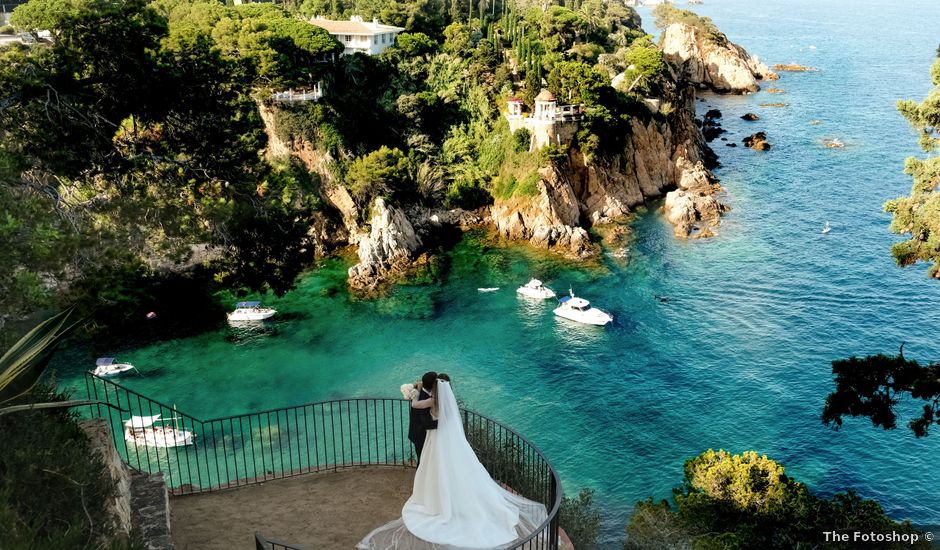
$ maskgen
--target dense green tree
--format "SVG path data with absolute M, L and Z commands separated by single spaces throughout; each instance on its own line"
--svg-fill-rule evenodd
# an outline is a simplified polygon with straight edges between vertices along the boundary
M 376 197 L 399 198 L 414 194 L 413 183 L 409 178 L 411 161 L 402 151 L 384 146 L 377 150 L 357 158 L 350 164 L 347 170 L 345 180 L 347 186 L 360 204 L 367 205 Z
M 302 254 L 284 255 L 283 250 L 307 248 L 306 234 L 300 230 L 315 205 L 301 199 L 290 212 L 260 191 L 277 185 L 271 169 L 258 154 L 267 143 L 256 104 L 250 94 L 260 82 L 290 81 L 313 73 L 304 67 L 315 53 L 335 52 L 336 42 L 320 33 L 299 33 L 284 11 L 253 7 L 231 17 L 231 8 L 210 4 L 148 4 L 142 1 L 76 1 L 71 10 L 56 11 L 57 0 L 35 0 L 28 10 L 56 17 L 45 22 L 58 37 L 51 46 L 5 48 L 0 54 L 0 96 L 6 99 L 0 117 L 0 219 L 6 220 L 0 238 L 17 242 L 0 263 L 0 287 L 19 290 L 32 306 L 41 305 L 67 272 L 71 298 L 90 308 L 109 307 L 143 288 L 132 291 L 126 281 L 142 281 L 150 265 L 186 260 L 195 246 L 213 248 L 217 278 L 237 288 L 286 290 L 304 265 Z M 249 26 L 234 25 L 248 44 L 265 44 L 281 54 L 233 56 L 212 36 L 224 20 L 242 22 L 254 18 L 258 32 L 243 34 Z M 107 265 L 113 281 L 100 277 L 100 265 Z M 25 303 L 3 305 L 5 311 L 29 308 Z M 118 324 L 133 310 L 108 318 Z M 264 220 L 264 239 L 257 238 L 259 220 Z M 85 287 L 85 278 L 95 278 L 97 288 Z M 74 296 L 74 291 L 85 288 L 85 296 Z M 235 258 L 244 265 L 230 269 Z
M 571 61 L 557 63 L 548 74 L 547 79 L 550 91 L 562 102 L 583 102 L 589 105 L 597 104 L 603 88 L 609 86 L 609 78 L 595 66 L 580 62 Z
M 877 502 L 863 499 L 851 491 L 837 494 L 829 500 L 812 494 L 805 485 L 788 477 L 782 465 L 750 450 L 737 456 L 727 452 L 710 450 L 685 462 L 684 485 L 674 493 L 675 507 L 664 501 L 657 503 L 651 499 L 637 503 L 627 528 L 628 538 L 625 548 L 639 550 L 681 547 L 689 548 L 730 549 L 746 548 L 781 549 L 840 548 L 845 544 L 824 540 L 823 533 L 828 531 L 920 534 L 907 522 L 898 523 L 887 517 Z M 930 548 L 930 543 L 921 538 L 918 542 L 887 543 L 880 548 Z
M 379 18 L 383 23 L 402 27 L 408 32 L 423 33 L 434 36 L 439 35 L 447 24 L 444 2 L 440 0 L 413 0 L 406 2 L 391 1 L 380 11 Z
M 845 416 L 869 418 L 873 424 L 886 430 L 895 428 L 897 421 L 897 408 L 903 396 L 908 395 L 923 402 L 921 414 L 909 421 L 908 425 L 917 437 L 928 436 L 930 425 L 940 425 L 940 363 L 921 366 L 917 361 L 905 359 L 902 349 L 897 356 L 877 355 L 833 361 L 832 368 L 835 379 L 835 390 L 827 397 L 822 417 L 824 423 L 839 428 Z
M 342 45 L 321 28 L 291 16 L 286 10 L 273 4 L 251 4 L 234 7 L 226 7 L 214 2 L 203 1 L 191 2 L 184 0 L 159 0 L 155 5 L 169 20 L 171 31 L 169 42 L 170 46 L 192 41 L 195 35 L 210 35 L 227 58 L 245 65 L 247 76 L 253 79 L 255 85 L 278 88 L 313 84 L 321 78 L 324 70 L 323 62 L 342 52 Z
M 940 362 L 923 366 L 903 356 L 903 347 L 895 357 L 881 354 L 833 361 L 832 370 L 835 377 L 835 390 L 827 397 L 822 416 L 823 423 L 839 428 L 845 416 L 869 418 L 874 426 L 890 429 L 896 428 L 898 404 L 905 395 L 922 402 L 921 414 L 907 423 L 917 438 L 928 435 L 931 425 L 940 424 Z M 940 110 L 940 49 L 938 58 L 931 67 L 931 77 L 934 88 L 922 102 L 899 101 L 898 109 L 920 136 L 920 146 L 929 156 L 924 159 L 908 157 L 904 171 L 914 178 L 911 195 L 886 202 L 885 210 L 893 214 L 891 231 L 910 236 L 907 240 L 896 243 L 891 250 L 898 264 L 903 267 L 922 261 L 931 263 L 928 275 L 940 279 L 940 194 L 936 189 L 940 179 Z
M 453 22 L 444 29 L 444 50 L 454 56 L 464 56 L 468 54 L 472 46 L 471 36 L 469 27 L 458 22 Z
M 898 109 L 918 134 L 920 148 L 928 154 L 927 158 L 909 157 L 905 164 L 905 172 L 913 177 L 914 181 L 910 195 L 889 201 L 885 205 L 885 211 L 893 214 L 891 230 L 896 233 L 909 236 L 906 240 L 897 243 L 891 248 L 898 266 L 910 266 L 919 261 L 930 262 L 928 273 L 931 277 L 940 278 L 940 193 L 937 188 L 940 183 L 940 56 L 931 67 L 931 77 L 934 88 L 920 104 L 910 100 L 898 101 Z

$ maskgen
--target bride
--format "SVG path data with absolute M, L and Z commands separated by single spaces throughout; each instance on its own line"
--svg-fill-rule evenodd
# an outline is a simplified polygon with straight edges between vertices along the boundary
M 547 518 L 546 507 L 502 488 L 488 473 L 478 459 L 465 436 L 457 403 L 446 375 L 442 375 L 431 390 L 433 398 L 432 413 L 438 420 L 438 429 L 428 431 L 414 480 L 413 493 L 403 507 L 401 517 L 371 532 L 356 547 L 363 550 L 459 550 L 503 548 L 535 531 Z

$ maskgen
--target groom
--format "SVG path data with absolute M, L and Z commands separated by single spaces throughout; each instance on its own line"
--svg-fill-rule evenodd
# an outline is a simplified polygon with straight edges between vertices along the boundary
M 437 429 L 437 421 L 431 417 L 431 406 L 433 402 L 432 388 L 434 387 L 438 374 L 432 371 L 424 374 L 421 381 L 421 386 L 417 398 L 413 400 L 410 409 L 408 438 L 414 445 L 418 464 L 426 437 L 427 430 Z

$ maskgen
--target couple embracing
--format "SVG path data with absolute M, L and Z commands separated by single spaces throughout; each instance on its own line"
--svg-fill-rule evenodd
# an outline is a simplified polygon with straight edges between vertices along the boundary
M 404 395 L 411 400 L 409 436 L 419 456 L 412 494 L 403 507 L 401 517 L 371 532 L 356 547 L 363 550 L 476 550 L 502 548 L 530 535 L 548 517 L 544 506 L 506 490 L 493 480 L 478 459 L 465 436 L 459 409 L 448 375 L 429 372 L 424 375 L 420 383 L 401 387 Z
M 449 383 L 450 379 L 448 375 L 444 373 L 439 374 L 432 371 L 424 374 L 421 381 L 411 386 L 410 394 L 412 403 L 410 408 L 408 438 L 414 446 L 417 459 L 419 466 L 422 452 L 428 431 L 436 429 L 438 424 L 437 417 L 437 408 L 435 404 L 435 387 L 438 380 L 443 380 Z

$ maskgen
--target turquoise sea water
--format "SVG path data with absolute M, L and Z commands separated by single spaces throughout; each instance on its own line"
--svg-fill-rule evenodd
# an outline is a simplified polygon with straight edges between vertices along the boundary
M 713 144 L 724 166 L 717 171 L 733 211 L 723 219 L 720 236 L 708 241 L 678 241 L 653 205 L 637 217 L 627 259 L 605 256 L 602 268 L 585 270 L 519 249 L 490 248 L 471 236 L 454 249 L 449 279 L 441 285 L 399 288 L 390 298 L 372 302 L 353 301 L 346 293 L 343 260 L 329 260 L 282 300 L 268 299 L 281 312 L 269 333 L 242 333 L 226 328 L 138 349 L 114 350 L 144 373 L 122 379 L 129 387 L 204 418 L 339 397 L 372 395 L 395 396 L 399 385 L 431 369 L 450 373 L 465 404 L 513 426 L 542 448 L 561 474 L 569 495 L 592 486 L 606 513 L 603 545 L 615 546 L 634 502 L 649 496 L 665 499 L 681 481 L 683 460 L 709 448 L 754 449 L 782 462 L 791 474 L 825 495 L 850 488 L 883 504 L 892 516 L 940 529 L 940 469 L 936 469 L 940 433 L 919 441 L 905 428 L 885 433 L 863 421 L 849 421 L 839 433 L 820 425 L 819 414 L 831 386 L 830 360 L 854 354 L 893 352 L 904 342 L 906 356 L 924 361 L 940 359 L 940 283 L 927 279 L 924 266 L 899 270 L 888 249 L 898 238 L 888 232 L 889 217 L 881 212 L 883 201 L 909 192 L 911 180 L 901 172 L 905 156 L 917 153 L 916 137 L 893 108 L 897 98 L 922 98 L 930 88 L 928 70 L 940 38 L 940 5 L 931 0 L 902 1 L 708 0 L 696 10 L 713 18 L 729 37 L 769 63 L 795 62 L 820 68 L 819 72 L 785 73 L 775 85 L 788 93 L 732 97 L 705 96 L 698 109 L 720 108 L 729 143 L 762 129 L 775 148 L 765 153 Z M 561 293 L 569 287 L 614 314 L 616 322 L 604 330 L 554 319 L 550 303 L 534 304 L 517 299 L 513 289 L 535 275 Z M 75 383 L 94 358 L 72 349 L 57 360 L 59 377 Z M 822 138 L 840 137 L 845 149 L 825 149 Z M 737 118 L 748 110 L 762 117 L 757 123 Z M 501 287 L 500 292 L 480 294 L 476 287 Z M 783 108 L 759 107 L 769 102 L 786 102 Z M 640 12 L 650 30 L 649 9 Z M 832 233 L 819 234 L 828 219 Z

